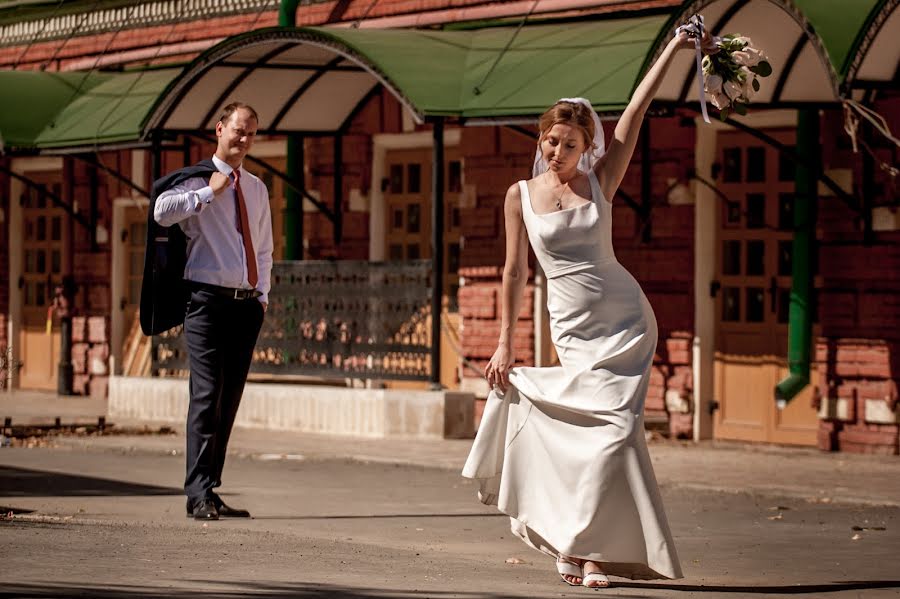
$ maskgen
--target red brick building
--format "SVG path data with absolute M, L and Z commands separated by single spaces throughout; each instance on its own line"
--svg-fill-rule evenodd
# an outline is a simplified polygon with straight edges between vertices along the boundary
M 776 149 L 749 133 L 724 126 L 699 126 L 692 106 L 667 109 L 651 119 L 621 189 L 632 202 L 616 202 L 612 235 L 618 258 L 638 279 L 655 309 L 661 337 L 646 412 L 648 424 L 676 437 L 729 439 L 812 445 L 827 449 L 898 454 L 898 382 L 900 370 L 900 244 L 895 145 L 863 125 L 857 138 L 865 148 L 855 152 L 840 105 L 824 105 L 819 118 L 822 171 L 846 193 L 844 200 L 822 185 L 817 210 L 813 382 L 783 410 L 776 408 L 771 389 L 786 373 L 793 167 Z M 137 229 L 147 200 L 109 171 L 123 173 L 141 188 L 149 186 L 150 168 L 146 151 L 126 149 L 98 153 L 99 161 L 66 154 L 0 157 L 4 242 L 0 246 L 0 347 L 13 346 L 20 366 L 14 385 L 54 389 L 59 336 L 46 333 L 48 287 L 69 271 L 78 285 L 72 349 L 76 393 L 104 394 L 111 367 L 120 370 L 135 308 L 143 248 Z M 279 22 L 275 3 L 212 1 L 194 3 L 188 14 L 167 14 L 163 3 L 73 3 L 70 14 L 14 2 L 0 3 L 0 70 L 72 71 L 183 63 L 227 37 Z M 534 144 L 532 127 L 450 127 L 446 135 L 448 172 L 456 172 L 445 236 L 448 252 L 452 321 L 457 328 L 449 342 L 462 350 L 454 384 L 483 396 L 487 389 L 477 374 L 496 348 L 500 313 L 500 275 L 504 253 L 503 198 L 510 183 L 529 176 Z M 372 223 L 374 198 L 390 209 L 427 216 L 430 202 L 425 178 L 414 192 L 393 194 L 390 178 L 395 172 L 427 174 L 431 159 L 430 126 L 413 123 L 398 100 L 384 89 L 365 104 L 343 137 L 343 239 L 335 245 L 331 221 L 307 205 L 305 259 L 386 259 L 426 256 L 428 241 L 424 229 L 414 235 Z M 296 13 L 296 25 L 384 27 L 442 26 L 484 19 L 507 19 L 515 25 L 533 8 L 531 2 L 338 1 L 301 4 Z M 668 14 L 681 3 L 670 1 L 623 2 L 566 0 L 539 4 L 535 18 L 608 18 L 619 13 Z M 517 329 L 517 359 L 522 363 L 552 364 L 555 356 L 544 332 L 540 280 L 529 286 Z M 306 139 L 306 186 L 326 204 L 332 200 L 335 170 L 331 138 Z M 795 145 L 796 111 L 761 107 L 746 122 L 789 147 Z M 900 130 L 900 95 L 895 82 L 865 92 L 864 102 L 885 118 L 892 131 Z M 92 209 L 90 222 L 81 224 L 64 209 L 31 193 L 10 171 L 57 188 L 59 198 Z M 212 146 L 196 142 L 164 151 L 164 171 L 206 156 Z M 256 152 L 284 168 L 284 140 L 271 136 L 258 142 Z M 269 180 L 277 232 L 285 190 L 278 180 Z M 608 137 L 615 120 L 604 120 Z M 276 239 L 276 260 L 284 244 Z

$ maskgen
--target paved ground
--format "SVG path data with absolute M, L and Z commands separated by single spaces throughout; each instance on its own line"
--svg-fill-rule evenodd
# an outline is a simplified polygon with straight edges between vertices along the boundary
M 271 597 L 464 597 L 576 597 L 593 592 L 563 585 L 552 572 L 552 562 L 510 537 L 507 519 L 475 501 L 473 484 L 457 476 L 470 442 L 376 441 L 238 429 L 226 470 L 226 500 L 252 510 L 255 518 L 201 524 L 185 518 L 180 483 L 183 476 L 183 439 L 179 433 L 164 435 L 69 436 L 52 439 L 49 447 L 0 447 L 0 505 L 15 514 L 0 521 L 0 597 L 203 598 Z M 617 597 L 900 597 L 900 460 L 749 446 L 653 442 L 650 447 L 686 578 L 675 582 L 634 582 L 618 579 L 602 594 Z M 0 399 L 0 418 L 12 408 Z

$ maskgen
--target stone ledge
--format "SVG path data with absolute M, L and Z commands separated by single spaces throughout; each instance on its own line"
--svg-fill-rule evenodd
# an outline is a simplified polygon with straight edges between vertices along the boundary
M 474 396 L 470 393 L 456 391 L 382 390 L 285 384 L 247 383 L 235 425 L 250 428 L 381 438 L 471 438 L 474 433 Z M 109 378 L 108 415 L 110 419 L 128 419 L 180 423 L 185 421 L 188 403 L 188 381 L 183 379 L 115 376 Z

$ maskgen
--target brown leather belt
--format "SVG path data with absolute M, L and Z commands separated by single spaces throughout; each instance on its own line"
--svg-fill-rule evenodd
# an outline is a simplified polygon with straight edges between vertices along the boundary
M 259 298 L 263 293 L 256 289 L 247 289 L 223 287 L 211 284 L 192 281 L 188 281 L 190 288 L 194 290 L 206 291 L 215 295 L 237 300 L 245 300 Z

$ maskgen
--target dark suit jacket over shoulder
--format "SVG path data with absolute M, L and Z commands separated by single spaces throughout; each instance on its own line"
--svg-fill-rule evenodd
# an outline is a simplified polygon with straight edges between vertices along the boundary
M 183 278 L 186 261 L 187 238 L 179 225 L 163 227 L 154 220 L 155 201 L 163 192 L 191 178 L 198 177 L 208 178 L 218 170 L 212 160 L 204 160 L 192 166 L 186 167 L 162 177 L 153 183 L 148 214 L 145 260 L 140 301 L 140 322 L 143 333 L 148 336 L 158 334 L 183 323 L 189 291 Z

